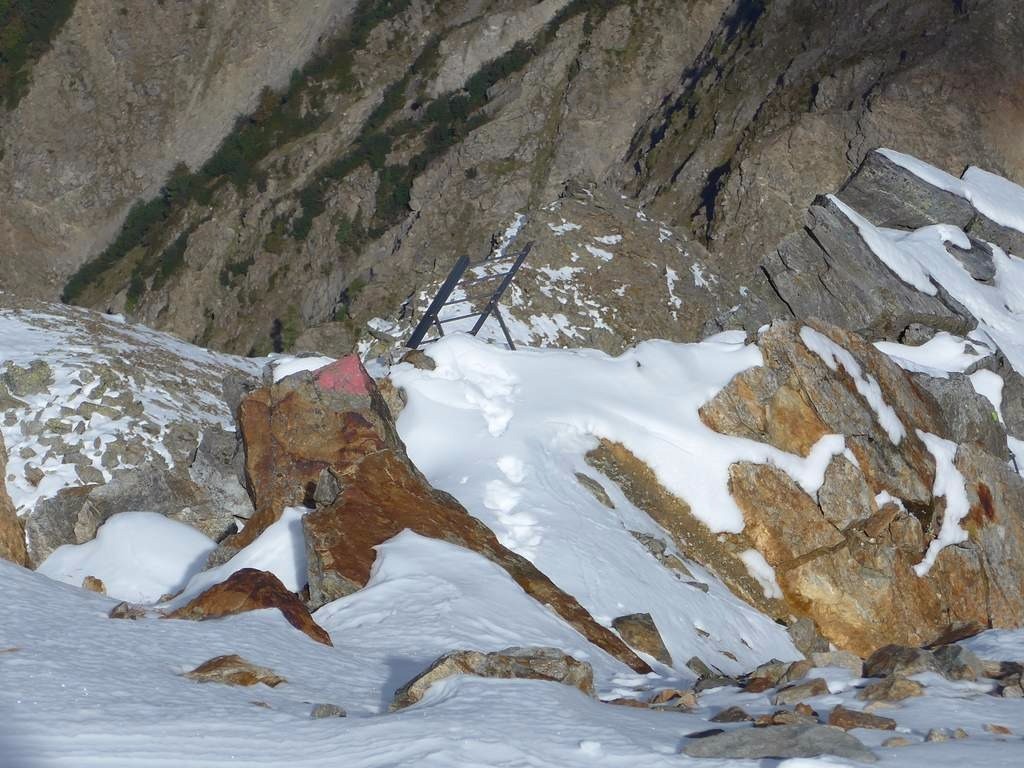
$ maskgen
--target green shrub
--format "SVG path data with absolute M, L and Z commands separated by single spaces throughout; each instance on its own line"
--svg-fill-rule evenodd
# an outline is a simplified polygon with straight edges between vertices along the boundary
M 0 0 L 0 102 L 9 109 L 13 109 L 26 91 L 32 64 L 48 50 L 53 39 L 73 12 L 75 0 Z

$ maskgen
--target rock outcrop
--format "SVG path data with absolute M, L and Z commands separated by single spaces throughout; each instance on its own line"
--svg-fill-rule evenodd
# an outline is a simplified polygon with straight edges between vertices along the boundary
M 274 574 L 249 568 L 234 572 L 227 580 L 210 588 L 166 616 L 171 619 L 206 620 L 262 609 L 277 608 L 289 623 L 317 642 L 328 646 L 333 645 L 327 632 L 317 624 L 299 597 L 286 589 Z
M 316 507 L 303 517 L 309 572 L 310 602 L 315 607 L 358 590 L 367 583 L 376 554 L 375 547 L 407 529 L 424 536 L 454 543 L 476 552 L 505 569 L 527 593 L 556 612 L 587 639 L 636 670 L 650 669 L 613 632 L 598 624 L 572 596 L 562 591 L 527 560 L 502 546 L 487 526 L 469 513 L 451 496 L 432 488 L 407 457 L 388 410 L 376 386 L 354 355 L 312 372 L 302 371 L 250 393 L 239 406 L 239 422 L 244 445 L 247 482 L 256 512 L 241 534 L 226 541 L 217 560 L 249 543 L 279 517 L 286 505 Z
M 490 653 L 474 651 L 458 651 L 446 654 L 435 661 L 422 673 L 396 691 L 392 707 L 393 711 L 413 705 L 421 699 L 431 685 L 446 678 L 458 675 L 471 675 L 485 678 L 542 680 L 555 682 L 575 687 L 588 696 L 594 697 L 593 671 L 589 663 L 578 660 L 555 648 L 510 648 Z
M 649 470 L 620 446 L 604 445 L 589 458 L 670 533 L 683 553 L 715 571 L 738 595 L 780 619 L 807 618 L 835 645 L 865 656 L 883 644 L 921 645 L 936 639 L 953 624 L 1013 627 L 1024 621 L 1024 514 L 1024 482 L 1005 462 L 1005 447 L 994 455 L 986 450 L 987 440 L 959 444 L 952 469 L 961 475 L 969 509 L 961 524 L 967 540 L 940 550 L 931 568 L 919 575 L 915 572 L 938 536 L 950 503 L 936 488 L 936 458 L 923 440 L 928 435 L 947 440 L 961 435 L 925 387 L 858 335 L 819 322 L 809 326 L 778 322 L 758 338 L 765 365 L 744 371 L 700 410 L 703 422 L 719 432 L 769 444 L 789 453 L 805 457 L 819 440 L 829 435 L 844 435 L 846 450 L 830 459 L 817 494 L 809 495 L 782 468 L 739 462 L 730 469 L 730 492 L 744 514 L 745 528 L 740 535 L 715 535 L 693 518 L 684 502 L 663 491 Z M 773 568 L 784 599 L 769 599 L 743 568 L 737 555 L 755 548 Z M 823 347 L 849 354 L 849 367 L 818 353 Z

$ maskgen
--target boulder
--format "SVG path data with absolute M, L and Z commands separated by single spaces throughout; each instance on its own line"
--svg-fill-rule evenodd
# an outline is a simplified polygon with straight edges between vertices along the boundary
M 933 658 L 939 672 L 948 679 L 973 681 L 985 676 L 984 664 L 971 650 L 955 644 L 941 646 L 933 652 Z
M 866 659 L 863 666 L 863 674 L 867 677 L 886 677 L 897 675 L 906 677 L 923 672 L 938 671 L 938 665 L 932 653 L 923 649 L 890 644 L 879 648 Z
M 683 750 L 686 755 L 692 757 L 743 759 L 810 757 L 830 755 L 866 763 L 876 762 L 878 758 L 857 739 L 839 728 L 825 725 L 802 724 L 763 728 L 738 729 L 689 741 Z
M 858 699 L 871 702 L 894 702 L 901 701 L 907 698 L 918 697 L 924 695 L 924 686 L 919 682 L 900 676 L 892 676 L 866 685 L 857 695 Z
M 623 616 L 613 619 L 612 626 L 624 641 L 634 649 L 647 654 L 663 664 L 672 666 L 672 659 L 657 628 L 652 617 L 649 613 L 640 613 Z
M 827 683 L 823 678 L 815 678 L 809 681 L 788 686 L 781 689 L 770 699 L 773 705 L 792 705 L 802 702 L 806 699 L 829 694 L 829 689 Z
M 243 443 L 247 489 L 253 502 L 254 513 L 242 532 L 224 543 L 233 552 L 247 545 L 279 518 L 284 508 L 292 506 L 315 506 L 313 498 L 322 469 L 331 468 L 337 475 L 367 455 L 386 448 L 405 454 L 389 411 L 374 383 L 355 356 L 350 356 L 314 372 L 302 371 L 255 390 L 242 398 L 236 412 Z
M 806 705 L 797 705 L 801 710 L 778 710 L 772 713 L 760 715 L 754 719 L 753 726 L 759 728 L 806 724 L 817 724 L 819 721 L 815 713 Z
M 471 675 L 490 678 L 542 680 L 556 682 L 575 687 L 588 696 L 594 696 L 593 673 L 591 666 L 570 656 L 555 648 L 543 647 L 523 648 L 515 647 L 496 652 L 458 651 L 446 654 L 435 661 L 422 673 L 396 691 L 391 710 L 402 709 L 418 702 L 433 683 L 457 675 Z
M 914 229 L 935 224 L 948 224 L 965 228 L 976 215 L 972 205 L 962 197 L 935 187 L 891 160 L 879 151 L 872 151 L 866 155 L 861 165 L 841 189 L 837 196 L 876 226 L 904 229 Z
M 241 533 L 223 542 L 222 556 L 247 544 L 279 518 L 285 506 L 304 505 L 313 509 L 302 520 L 306 543 L 310 604 L 313 609 L 365 586 L 379 545 L 406 529 L 426 537 L 440 539 L 475 551 L 506 570 L 527 593 L 557 613 L 590 641 L 640 673 L 651 670 L 617 635 L 596 622 L 575 599 L 558 588 L 529 561 L 501 545 L 487 526 L 467 512 L 452 496 L 432 488 L 408 458 L 380 393 L 356 356 L 347 357 L 315 372 L 299 372 L 253 392 L 243 399 L 237 411 L 245 452 L 246 479 L 256 512 Z
M 224 655 L 210 659 L 183 676 L 199 682 L 214 682 L 237 686 L 250 686 L 261 683 L 270 687 L 274 687 L 288 681 L 268 668 L 256 665 L 237 655 Z
M 7 491 L 6 483 L 7 469 L 7 453 L 2 434 L 0 434 L 0 559 L 4 559 L 26 567 L 30 565 L 25 540 L 25 533 L 21 521 L 17 515 Z
M 262 609 L 277 608 L 289 623 L 315 641 L 329 646 L 333 645 L 329 635 L 313 619 L 308 610 L 298 596 L 287 590 L 273 573 L 246 568 L 234 573 L 225 581 L 210 588 L 181 607 L 168 614 L 167 618 L 176 619 L 205 620 Z
M 846 731 L 856 728 L 862 728 L 882 730 L 895 730 L 896 724 L 895 720 L 865 712 L 854 710 L 838 705 L 831 712 L 828 719 L 828 725 L 839 727 Z

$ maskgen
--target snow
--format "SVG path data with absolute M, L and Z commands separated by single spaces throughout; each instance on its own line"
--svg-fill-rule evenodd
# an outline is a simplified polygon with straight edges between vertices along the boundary
M 622 235 L 617 234 L 613 235 L 607 235 L 594 237 L 595 241 L 601 244 L 608 245 L 615 245 L 621 243 L 623 239 Z
M 288 356 L 274 359 L 271 364 L 273 371 L 273 381 L 277 383 L 288 376 L 305 371 L 316 371 L 335 362 L 335 358 L 320 356 L 314 356 L 294 357 Z
M 895 411 L 885 402 L 878 382 L 872 375 L 864 373 L 855 358 L 846 350 L 826 336 L 805 325 L 800 332 L 801 339 L 810 351 L 818 355 L 832 371 L 837 371 L 840 364 L 853 380 L 858 392 L 873 410 L 880 425 L 894 444 L 898 445 L 906 434 L 905 428 Z
M 98 577 L 105 585 L 107 596 L 137 603 L 154 603 L 164 595 L 178 592 L 199 569 L 216 546 L 214 542 L 192 527 L 152 512 L 125 512 L 113 516 L 99 527 L 95 539 L 80 545 L 64 545 L 55 550 L 38 568 L 39 572 L 53 579 L 79 587 L 86 576 Z
M 941 331 L 923 344 L 915 346 L 883 341 L 875 342 L 874 346 L 887 355 L 904 370 L 925 373 L 936 378 L 948 378 L 950 372 L 962 372 L 986 357 L 990 356 L 991 351 L 978 341 L 969 340 Z
M 719 434 L 702 424 L 697 410 L 739 372 L 762 361 L 759 350 L 734 331 L 695 345 L 648 341 L 616 358 L 591 350 L 521 349 L 513 353 L 465 336 L 449 336 L 425 350 L 437 367 L 427 372 L 403 363 L 392 370 L 392 382 L 404 389 L 408 401 L 398 421 L 398 430 L 414 462 L 435 486 L 452 494 L 494 531 L 502 543 L 529 559 L 605 624 L 624 613 L 651 612 L 674 658 L 684 661 L 695 654 L 722 668 L 736 670 L 754 660 L 793 654 L 788 639 L 761 617 L 748 613 L 711 574 L 698 577 L 714 585 L 707 595 L 677 580 L 635 541 L 631 530 L 671 540 L 612 483 L 587 464 L 586 455 L 601 438 L 621 443 L 654 471 L 663 485 L 688 503 L 695 516 L 716 531 L 742 531 L 743 516 L 728 492 L 729 467 L 738 460 L 774 464 L 790 474 L 809 494 L 816 494 L 831 458 L 846 449 L 841 434 L 823 437 L 805 459 L 757 442 Z M 575 480 L 577 472 L 597 478 L 616 506 L 610 510 Z M 693 617 L 699 616 L 712 637 L 707 640 L 695 632 Z M 721 652 L 736 654 L 739 665 Z
M 584 247 L 591 255 L 603 261 L 611 261 L 614 255 L 608 251 L 589 244 L 585 244 Z
M 572 231 L 581 229 L 580 225 L 567 221 L 563 218 L 561 220 L 561 224 L 557 225 L 548 223 L 548 227 L 554 232 L 556 236 L 561 236 Z
M 932 490 L 934 495 L 945 497 L 946 505 L 939 534 L 930 544 L 923 560 L 913 567 L 915 572 L 919 577 L 927 575 L 941 550 L 950 545 L 966 541 L 969 535 L 959 524 L 969 513 L 970 507 L 963 476 L 956 468 L 954 463 L 958 446 L 953 442 L 920 430 L 916 430 L 918 435 L 934 458 L 936 465 L 936 474 Z
M 769 599 L 783 599 L 783 593 L 777 581 L 774 570 L 761 553 L 754 549 L 747 549 L 739 555 L 748 572 L 759 584 L 763 589 L 765 597 Z
M 887 149 L 879 149 L 881 154 L 931 185 L 968 200 L 978 212 L 1000 225 L 1024 232 L 1024 188 L 1000 176 L 973 166 L 967 169 L 961 180 L 912 156 Z
M 983 369 L 970 375 L 969 379 L 975 391 L 986 398 L 992 405 L 994 418 L 1003 424 L 1002 409 L 1002 392 L 1004 384 L 1003 378 L 991 370 Z
M 679 279 L 678 273 L 670 267 L 665 267 L 665 274 L 667 287 L 671 305 L 678 310 L 682 305 L 682 299 L 675 294 L 675 287 Z
M 271 572 L 278 577 L 288 590 L 299 593 L 307 583 L 307 565 L 305 543 L 301 519 L 308 510 L 298 507 L 284 509 L 280 519 L 269 526 L 251 543 L 222 565 L 199 573 L 190 579 L 181 594 L 168 603 L 168 607 L 179 607 L 211 587 L 225 580 L 234 573 L 245 568 L 252 568 Z
M 960 228 L 944 225 L 929 226 L 910 232 L 876 227 L 836 197 L 829 197 L 851 221 L 875 255 L 899 277 L 918 290 L 929 295 L 936 295 L 940 286 L 969 311 L 979 322 L 977 333 L 991 339 L 1004 354 L 1015 370 L 1024 374 L 1024 261 L 1006 253 L 996 246 L 992 246 L 994 264 L 996 271 L 993 286 L 975 281 L 960 262 L 946 250 L 945 243 L 949 242 L 963 249 L 971 249 L 971 242 Z

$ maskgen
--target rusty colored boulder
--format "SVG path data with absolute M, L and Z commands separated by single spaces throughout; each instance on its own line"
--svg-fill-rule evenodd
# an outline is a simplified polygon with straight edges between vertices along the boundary
M 273 688 L 287 680 L 269 669 L 252 663 L 237 655 L 225 655 L 211 658 L 183 676 L 198 682 L 215 682 L 237 686 L 250 686 L 262 683 Z
M 856 728 L 861 728 L 883 730 L 894 730 L 896 726 L 896 721 L 890 718 L 876 715 L 866 712 L 848 709 L 839 704 L 830 713 L 827 724 L 841 728 L 846 731 Z
M 242 532 L 227 541 L 228 548 L 236 551 L 250 543 L 279 518 L 286 506 L 313 506 L 313 495 L 322 470 L 329 468 L 337 473 L 371 453 L 385 449 L 404 451 L 388 408 L 372 379 L 366 372 L 356 356 L 348 356 L 315 372 L 299 372 L 251 393 L 242 400 L 238 409 L 238 420 L 245 452 L 245 477 L 255 511 Z
M 313 640 L 328 646 L 333 645 L 328 633 L 316 623 L 298 596 L 287 590 L 277 577 L 269 572 L 246 568 L 236 572 L 223 582 L 212 587 L 193 599 L 184 606 L 170 613 L 166 618 L 198 620 L 212 619 L 267 608 L 277 608 L 291 625 L 303 632 Z
M 420 701 L 431 685 L 446 678 L 459 675 L 470 675 L 489 678 L 542 680 L 556 682 L 577 688 L 587 696 L 594 697 L 593 674 L 591 666 L 570 656 L 555 648 L 544 647 L 526 648 L 516 647 L 490 653 L 463 650 L 447 654 L 436 660 L 422 673 L 396 691 L 391 710 L 402 709 Z
M 16 513 L 6 488 L 6 478 L 7 456 L 6 447 L 0 434 L 0 559 L 4 559 L 25 567 L 29 566 L 29 561 L 26 547 L 24 530 L 21 522 Z

